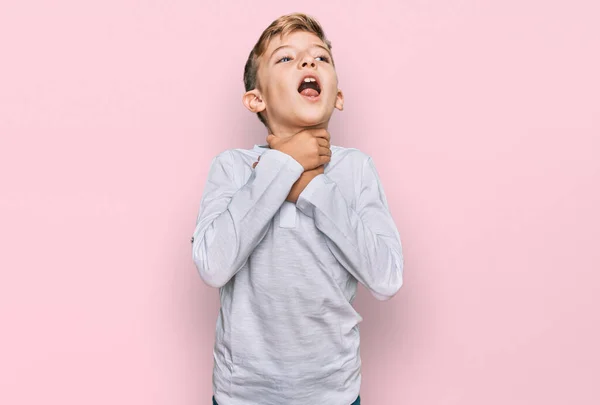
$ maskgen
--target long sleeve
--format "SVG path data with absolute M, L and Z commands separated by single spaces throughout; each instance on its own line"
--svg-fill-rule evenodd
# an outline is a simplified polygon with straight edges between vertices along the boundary
M 234 157 L 232 151 L 226 151 L 213 158 L 201 201 L 199 213 L 192 239 L 193 260 L 204 282 L 213 287 L 222 287 L 244 266 L 253 250 L 266 235 L 271 220 L 287 197 L 291 188 L 304 170 L 303 166 L 289 155 L 274 149 L 268 149 L 261 155 L 261 159 L 246 183 L 241 188 L 237 186 L 234 177 Z
M 313 218 L 317 228 L 325 234 L 328 247 L 337 260 L 362 284 L 379 300 L 388 300 L 397 293 L 403 282 L 403 256 L 400 236 L 389 210 L 385 194 L 377 172 L 370 156 L 364 162 L 360 190 L 355 209 L 350 206 L 338 188 L 337 184 L 325 174 L 320 174 L 313 178 L 299 196 L 296 205 L 305 214 Z

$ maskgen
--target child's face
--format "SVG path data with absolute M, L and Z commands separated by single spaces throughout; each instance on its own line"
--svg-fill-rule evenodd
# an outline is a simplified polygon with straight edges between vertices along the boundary
M 324 44 L 316 35 L 303 31 L 295 31 L 282 38 L 276 36 L 269 43 L 265 53 L 259 58 L 258 79 L 260 90 L 256 89 L 246 93 L 244 101 L 249 109 L 254 112 L 266 110 L 269 126 L 277 136 L 275 129 L 281 128 L 282 132 L 289 128 L 326 127 L 335 107 L 343 110 L 343 94 L 338 88 L 338 78 L 329 53 Z M 318 89 L 314 90 L 314 84 L 309 85 L 313 90 L 305 90 L 306 84 L 301 87 L 306 76 L 312 76 L 317 79 Z

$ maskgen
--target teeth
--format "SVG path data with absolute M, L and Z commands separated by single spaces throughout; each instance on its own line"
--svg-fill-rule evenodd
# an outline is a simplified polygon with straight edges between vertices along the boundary
M 307 78 L 304 79 L 304 82 L 312 82 L 316 81 L 316 79 L 307 77 Z

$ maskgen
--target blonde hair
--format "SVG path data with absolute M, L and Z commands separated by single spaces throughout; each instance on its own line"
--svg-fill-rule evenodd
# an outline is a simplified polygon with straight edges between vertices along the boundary
M 273 21 L 262 33 L 259 39 L 250 53 L 244 68 L 244 79 L 245 91 L 249 91 L 259 87 L 257 74 L 258 70 L 258 58 L 264 54 L 271 39 L 277 35 L 284 36 L 292 32 L 300 30 L 315 34 L 325 45 L 331 53 L 332 44 L 326 37 L 325 33 L 321 25 L 314 17 L 301 13 L 291 13 L 280 17 Z M 263 124 L 269 128 L 265 118 L 259 111 L 258 118 Z M 332 54 L 331 54 L 332 64 L 335 67 Z

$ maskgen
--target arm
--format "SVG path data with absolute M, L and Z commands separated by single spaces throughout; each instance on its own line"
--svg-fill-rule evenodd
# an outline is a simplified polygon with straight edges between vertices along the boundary
M 363 166 L 360 193 L 357 199 L 356 209 L 351 208 L 338 188 L 337 184 L 325 174 L 317 175 L 306 187 L 298 198 L 297 207 L 305 214 L 313 218 L 317 228 L 325 234 L 328 247 L 339 262 L 379 300 L 387 300 L 396 294 L 403 282 L 403 253 L 399 234 L 388 207 L 386 197 L 372 159 L 368 156 Z
M 264 151 L 259 164 L 246 183 L 238 190 L 233 177 L 233 157 L 231 151 L 226 151 L 215 157 L 212 161 L 200 205 L 200 209 L 192 239 L 193 260 L 203 281 L 211 287 L 222 287 L 243 267 L 251 253 L 267 233 L 271 220 L 285 200 L 293 184 L 300 176 L 304 169 L 302 165 L 289 155 L 274 149 Z

